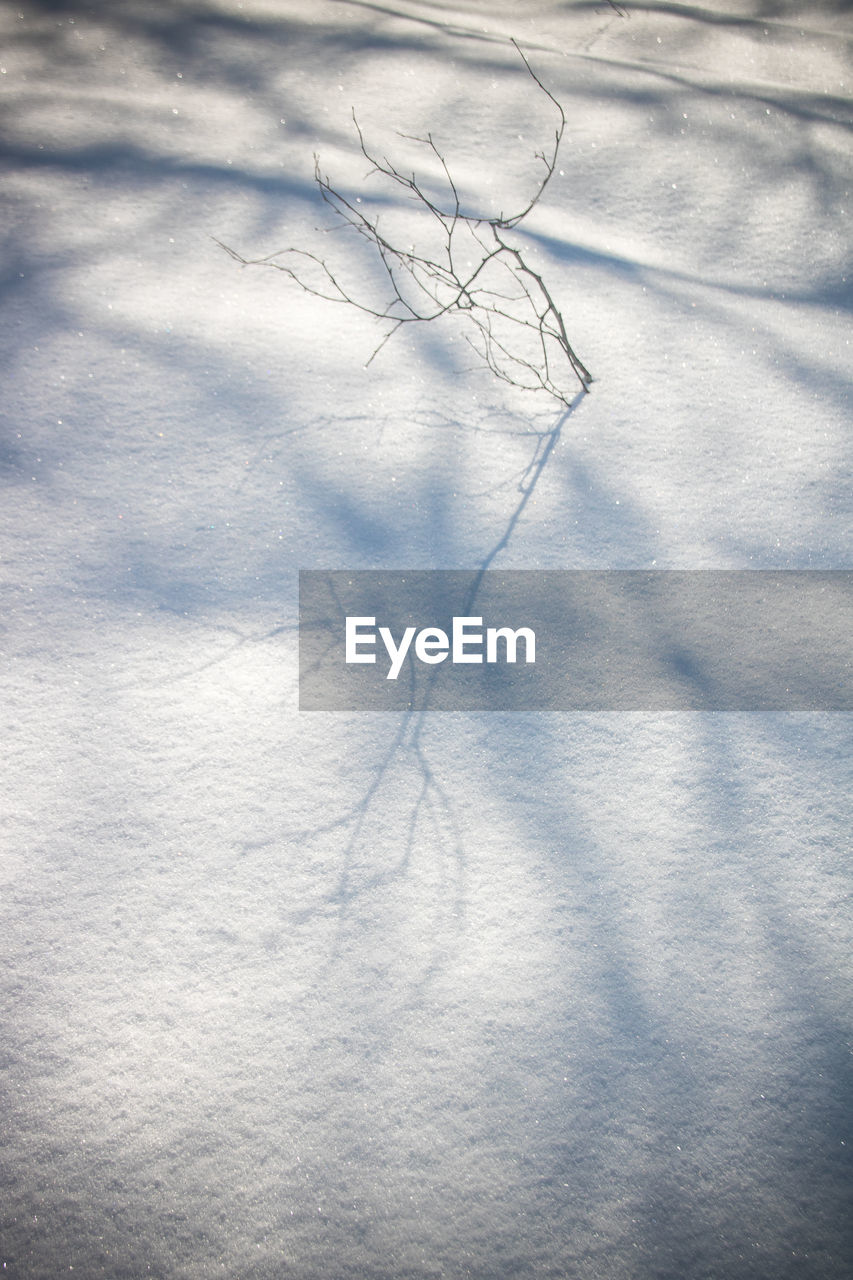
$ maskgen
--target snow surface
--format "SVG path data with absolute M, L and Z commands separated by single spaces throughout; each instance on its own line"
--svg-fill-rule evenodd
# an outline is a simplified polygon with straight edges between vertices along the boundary
M 213 237 L 252 257 L 293 245 L 331 254 L 369 291 L 377 265 L 328 227 L 313 180 L 313 153 L 349 193 L 366 190 L 349 110 L 379 150 L 406 146 L 392 130 L 436 136 L 468 200 L 503 209 L 529 189 L 555 118 L 510 44 L 516 38 L 569 117 L 559 173 L 519 234 L 560 299 L 571 339 L 597 382 L 569 420 L 495 568 L 850 567 L 850 14 L 844 2 L 504 0 L 123 0 L 122 5 L 23 1 L 0 8 L 4 218 L 2 499 L 3 792 L 3 1127 L 0 1263 L 10 1277 L 293 1277 L 297 1280 L 567 1277 L 579 1280 L 841 1280 L 853 1274 L 849 715 L 428 715 L 420 726 L 384 716 L 299 715 L 296 694 L 296 589 L 298 568 L 477 567 L 505 533 L 551 406 L 478 372 L 458 332 L 433 326 L 399 335 L 365 371 L 379 332 L 366 316 L 307 296 L 276 272 L 236 267 Z

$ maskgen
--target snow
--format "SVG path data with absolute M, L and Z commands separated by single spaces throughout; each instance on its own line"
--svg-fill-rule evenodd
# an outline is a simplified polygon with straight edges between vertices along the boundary
M 842 1280 L 850 1275 L 850 716 L 835 714 L 545 714 L 397 717 L 298 713 L 296 599 L 298 568 L 477 568 L 506 531 L 538 439 L 555 421 L 548 400 L 511 391 L 480 370 L 452 327 L 400 334 L 365 371 L 379 331 L 364 315 L 306 296 L 276 272 L 236 267 L 213 239 L 255 257 L 292 245 L 336 254 L 355 285 L 377 287 L 376 265 L 328 231 L 313 181 L 313 153 L 347 190 L 365 187 L 350 108 L 378 149 L 432 129 L 470 198 L 509 203 L 527 190 L 555 121 L 510 44 L 514 36 L 568 115 L 560 170 L 523 230 L 596 385 L 571 416 L 495 568 L 837 568 L 850 566 L 849 332 L 850 16 L 844 3 L 749 0 L 659 4 L 260 0 L 68 5 L 29 1 L 0 9 L 4 155 L 4 402 L 0 457 L 4 771 L 2 938 L 4 1125 L 0 1258 L 9 1276 L 368 1278 L 575 1277 L 579 1280 Z

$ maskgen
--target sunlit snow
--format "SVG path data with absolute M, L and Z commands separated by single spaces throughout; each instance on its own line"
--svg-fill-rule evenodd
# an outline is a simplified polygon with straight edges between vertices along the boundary
M 3 1130 L 0 1263 L 9 1277 L 292 1277 L 296 1279 L 849 1280 L 851 1155 L 850 718 L 840 714 L 335 715 L 297 712 L 297 573 L 300 568 L 477 568 L 495 551 L 494 568 L 833 568 L 850 566 L 850 11 L 841 0 L 711 0 L 710 4 L 592 0 L 370 0 L 127 0 L 123 4 L 28 1 L 0 9 L 4 135 L 4 369 L 0 448 L 3 695 L 2 850 Z M 354 199 L 370 191 L 350 112 L 382 155 L 431 130 L 468 200 L 491 216 L 528 193 L 555 122 L 511 45 L 514 37 L 567 114 L 558 172 L 519 233 L 559 301 L 571 341 L 596 380 L 566 422 L 517 520 L 522 486 L 559 406 L 494 380 L 451 324 L 403 330 L 364 368 L 382 333 L 367 315 L 311 297 L 275 271 L 239 267 L 215 241 L 257 258 L 294 245 L 331 258 L 355 288 L 380 290 L 376 260 L 334 230 L 314 184 L 314 157 Z

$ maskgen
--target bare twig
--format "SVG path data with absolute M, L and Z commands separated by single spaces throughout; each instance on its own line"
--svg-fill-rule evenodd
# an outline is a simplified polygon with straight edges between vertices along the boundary
M 377 176 L 402 189 L 431 221 L 439 236 L 439 250 L 407 249 L 380 230 L 379 215 L 372 215 L 334 186 L 315 156 L 315 178 L 322 198 L 344 225 L 367 240 L 380 258 L 389 292 L 383 305 L 373 304 L 353 295 L 324 259 L 302 249 L 289 248 L 258 259 L 248 259 L 224 245 L 220 246 L 242 265 L 264 265 L 283 272 L 308 293 L 331 301 L 348 304 L 389 326 L 367 361 L 368 365 L 403 325 L 428 323 L 452 314 L 463 315 L 475 329 L 468 342 L 496 377 L 516 387 L 545 392 L 568 407 L 579 387 L 586 392 L 593 378 L 570 344 L 563 317 L 541 274 L 532 267 L 522 247 L 507 238 L 537 205 L 553 175 L 566 126 L 565 110 L 534 71 L 519 45 L 512 41 L 531 79 L 557 110 L 559 118 L 550 150 L 535 152 L 545 171 L 531 199 L 517 212 L 492 218 L 463 212 L 459 192 L 443 154 L 429 132 L 425 137 L 401 136 L 426 148 L 439 163 L 448 198 L 442 202 L 432 197 L 414 172 L 405 173 L 389 160 L 371 153 L 354 112 L 353 119 L 361 153 L 370 165 L 369 176 Z

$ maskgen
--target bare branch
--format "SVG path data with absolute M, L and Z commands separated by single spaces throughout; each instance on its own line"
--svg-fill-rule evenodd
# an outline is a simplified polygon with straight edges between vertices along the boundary
M 537 156 L 545 164 L 546 172 L 535 195 L 522 211 L 508 219 L 502 219 L 500 225 L 508 227 L 517 225 L 533 208 L 538 202 L 555 171 L 557 158 L 566 125 L 566 116 L 561 105 L 545 86 L 533 70 L 527 58 L 513 37 L 512 42 L 532 79 L 558 110 L 560 123 L 555 132 L 554 150 L 549 161 L 541 151 Z
M 514 386 L 545 392 L 565 406 L 590 387 L 592 377 L 570 344 L 563 317 L 543 279 L 526 258 L 521 247 L 503 238 L 523 221 L 540 200 L 555 171 L 567 120 L 562 106 L 537 75 L 520 46 L 512 42 L 533 82 L 555 107 L 559 117 L 551 150 L 534 152 L 545 172 L 531 198 L 518 213 L 490 218 L 462 211 L 460 194 L 444 155 L 432 136 L 399 135 L 425 148 L 438 163 L 449 197 L 446 205 L 430 195 L 414 171 L 405 172 L 371 152 L 354 111 L 352 116 L 360 150 L 370 167 L 368 175 L 385 181 L 430 216 L 441 247 L 419 251 L 413 245 L 407 249 L 379 231 L 379 215 L 368 212 L 334 186 L 315 155 L 315 179 L 324 202 L 333 210 L 342 228 L 354 231 L 371 245 L 380 261 L 389 293 L 384 304 L 371 303 L 354 296 L 322 257 L 294 247 L 257 259 L 246 259 L 225 244 L 220 246 L 240 265 L 264 265 L 284 272 L 306 292 L 326 300 L 345 303 L 390 326 L 367 361 L 368 365 L 403 325 L 429 322 L 454 313 L 465 317 L 477 332 L 468 342 L 496 377 Z M 560 369 L 568 365 L 568 380 L 557 370 L 552 356 L 561 355 Z

